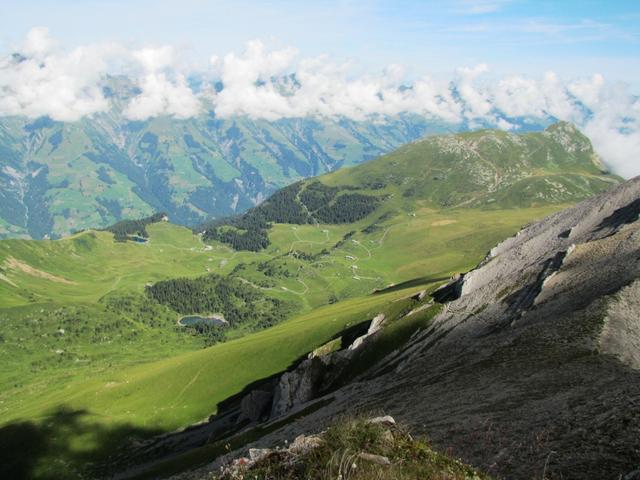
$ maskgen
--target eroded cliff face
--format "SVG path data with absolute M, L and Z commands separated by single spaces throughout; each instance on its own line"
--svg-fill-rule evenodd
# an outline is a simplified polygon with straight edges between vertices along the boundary
M 640 467 L 640 308 L 640 179 L 634 179 L 608 192 L 528 226 L 494 248 L 478 268 L 458 278 L 434 296 L 446 305 L 430 327 L 346 386 L 319 399 L 327 403 L 305 415 L 304 410 L 314 402 L 302 403 L 292 410 L 293 420 L 255 443 L 266 446 L 301 433 L 320 430 L 339 414 L 365 410 L 389 413 L 429 437 L 440 447 L 501 478 L 542 478 L 543 469 L 547 478 L 619 478 Z
M 636 280 L 612 297 L 608 303 L 598 346 L 601 352 L 615 356 L 622 362 L 637 370 L 640 370 L 640 281 Z

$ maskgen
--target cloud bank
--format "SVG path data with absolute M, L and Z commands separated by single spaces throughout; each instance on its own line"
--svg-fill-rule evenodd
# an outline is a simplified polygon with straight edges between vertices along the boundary
M 218 117 L 247 116 L 254 119 L 274 120 L 309 116 L 344 117 L 356 120 L 379 119 L 404 113 L 414 113 L 432 120 L 471 126 L 488 125 L 513 131 L 526 119 L 558 119 L 574 122 L 588 135 L 607 164 L 624 177 L 640 174 L 640 100 L 625 85 L 608 83 L 600 73 L 585 79 L 564 81 L 551 71 L 534 78 L 515 75 L 494 80 L 486 64 L 459 68 L 448 81 L 425 76 L 407 83 L 402 66 L 392 65 L 377 74 L 353 75 L 351 65 L 337 63 L 326 57 L 301 58 L 293 47 L 269 51 L 261 41 L 250 41 L 243 52 L 212 57 L 205 76 L 208 80 L 197 92 L 190 88 L 187 78 L 189 71 L 180 64 L 180 52 L 169 46 L 129 49 L 116 43 L 87 45 L 70 50 L 63 49 L 43 27 L 29 31 L 23 45 L 0 57 L 0 116 L 50 117 L 62 121 L 73 121 L 111 109 L 112 105 L 102 89 L 107 75 L 124 74 L 137 86 L 138 92 L 123 108 L 123 115 L 131 121 L 166 115 L 185 120 L 211 108 Z M 222 82 L 222 90 L 213 88 L 214 82 Z

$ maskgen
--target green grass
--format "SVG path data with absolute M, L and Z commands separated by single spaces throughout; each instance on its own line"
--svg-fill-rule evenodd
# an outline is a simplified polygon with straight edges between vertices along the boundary
M 0 312 L 2 344 L 0 351 L 0 424 L 7 433 L 21 424 L 51 439 L 32 470 L 42 477 L 60 467 L 66 472 L 78 471 L 109 454 L 128 437 L 142 437 L 192 424 L 214 413 L 219 402 L 242 390 L 246 385 L 283 370 L 301 356 L 327 342 L 346 327 L 402 306 L 394 301 L 420 289 L 422 284 L 474 266 L 496 242 L 514 233 L 521 225 L 562 207 L 557 205 L 526 209 L 438 211 L 417 205 L 409 216 L 404 211 L 386 219 L 376 231 L 366 234 L 361 231 L 379 217 L 375 215 L 354 225 L 275 225 L 271 232 L 272 244 L 265 252 L 234 252 L 219 243 L 207 248 L 190 230 L 165 223 L 150 225 L 148 244 L 114 243 L 111 233 L 88 231 L 57 241 L 0 241 L 0 261 L 6 280 L 0 280 Z M 242 328 L 229 334 L 230 341 L 203 349 L 203 341 L 176 326 L 177 312 L 144 303 L 144 284 L 168 278 L 204 275 L 208 270 L 220 274 L 232 273 L 258 285 L 270 285 L 268 293 L 298 303 L 300 313 L 273 328 L 254 333 Z M 380 341 L 380 352 L 394 349 L 429 318 L 416 316 L 409 322 L 392 324 Z M 257 267 L 264 261 L 280 263 L 289 276 L 266 277 Z M 375 289 L 417 278 L 424 277 L 416 286 L 368 296 Z M 285 255 L 291 248 L 311 255 L 329 251 L 310 262 Z M 110 311 L 107 307 L 110 299 L 132 298 L 125 309 Z M 345 242 L 340 241 L 350 231 L 357 232 Z M 342 301 L 325 307 L 332 297 Z M 59 456 L 60 464 L 50 460 Z M 366 364 L 374 359 L 363 357 Z
M 141 426 L 150 426 L 169 429 L 203 418 L 214 412 L 218 402 L 238 392 L 247 384 L 257 379 L 267 377 L 286 368 L 295 360 L 328 340 L 348 326 L 362 322 L 393 307 L 393 300 L 405 297 L 417 288 L 387 294 L 358 298 L 327 306 L 293 318 L 269 329 L 205 349 L 186 353 L 156 362 L 146 363 L 126 369 L 105 373 L 90 381 L 71 382 L 61 390 L 44 393 L 35 398 L 28 396 L 14 397 L 10 408 L 3 416 L 5 421 L 43 417 L 51 410 L 62 404 L 75 409 L 86 409 L 110 422 L 126 422 Z
M 439 278 L 472 268 L 497 241 L 512 234 L 523 224 L 560 208 L 556 205 L 531 209 L 435 211 L 425 207 L 412 210 L 415 216 L 400 213 L 386 220 L 374 233 L 364 234 L 359 231 L 372 222 L 369 218 L 356 225 L 293 226 L 276 224 L 271 232 L 272 244 L 264 253 L 234 252 L 219 243 L 208 249 L 188 229 L 164 223 L 148 226 L 149 244 L 115 243 L 110 233 L 88 231 L 57 241 L 0 241 L 0 263 L 9 282 L 0 280 L 0 290 L 3 345 L 0 355 L 3 361 L 0 370 L 0 423 L 19 417 L 28 418 L 64 401 L 76 388 L 94 375 L 118 371 L 128 365 L 142 364 L 141 370 L 160 368 L 158 363 L 148 367 L 148 362 L 162 360 L 169 365 L 182 354 L 201 356 L 202 341 L 184 334 L 174 325 L 179 315 L 166 309 L 154 312 L 155 325 L 141 311 L 148 308 L 135 299 L 131 311 L 105 312 L 105 298 L 131 295 L 140 299 L 145 284 L 172 277 L 202 275 L 209 271 L 225 275 L 241 264 L 245 266 L 235 274 L 256 285 L 267 285 L 268 293 L 299 304 L 301 315 L 308 311 L 309 329 L 321 328 L 316 323 L 319 307 L 334 299 L 364 298 L 363 302 L 371 302 L 370 297 L 362 297 L 375 289 L 420 277 Z M 221 354 L 262 337 L 245 336 L 250 330 L 240 328 L 228 336 L 241 342 L 219 346 Z M 266 277 L 257 264 L 270 260 L 282 266 L 289 276 Z M 330 253 L 310 262 L 283 255 L 292 248 L 312 254 L 326 250 Z M 132 407 L 114 410 L 119 419 L 134 419 L 140 414 L 149 426 L 154 420 Z M 202 389 L 202 395 L 208 397 L 219 391 L 223 397 L 230 392 L 225 379 Z M 187 406 L 179 421 L 194 421 L 212 411 L 210 404 L 198 412 Z M 6 263 L 10 257 L 33 269 L 55 275 L 54 279 Z M 162 389 L 172 396 L 183 387 L 168 383 Z M 353 229 L 358 232 L 338 248 L 332 247 Z M 167 415 L 165 405 L 157 414 L 167 423 L 174 413 Z M 261 371 L 252 371 L 242 381 L 260 378 Z M 69 331 L 64 335 L 56 334 L 66 324 Z M 75 328 L 81 331 L 76 336 L 68 335 Z M 82 333 L 85 323 L 90 331 Z M 118 318 L 124 323 L 115 325 Z
M 3 421 L 15 424 L 28 421 L 31 429 L 46 431 L 59 423 L 65 412 L 82 412 L 74 421 L 73 427 L 51 433 L 50 450 L 65 450 L 64 471 L 81 470 L 87 462 L 101 460 L 105 454 L 103 439 L 122 435 L 122 443 L 133 434 L 140 436 L 171 430 L 205 418 L 215 412 L 218 403 L 242 390 L 247 384 L 285 369 L 304 354 L 325 343 L 346 328 L 369 319 L 382 311 L 391 316 L 401 305 L 397 300 L 416 292 L 415 288 L 385 294 L 348 300 L 297 316 L 274 327 L 205 349 L 180 354 L 161 360 L 115 370 L 110 369 L 86 378 L 79 378 L 58 384 L 35 394 L 27 390 L 5 392 L 2 397 Z M 51 464 L 51 458 L 43 453 L 42 472 L 55 472 L 57 467 Z M 12 427 L 5 427 L 5 431 L 0 430 L 0 444 Z

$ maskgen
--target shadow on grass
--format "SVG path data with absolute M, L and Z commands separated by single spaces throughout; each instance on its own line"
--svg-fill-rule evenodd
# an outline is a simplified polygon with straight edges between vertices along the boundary
M 0 478 L 16 480 L 27 479 L 67 479 L 93 477 L 103 477 L 110 474 L 120 452 L 137 439 L 159 434 L 160 430 L 144 429 L 128 425 L 108 427 L 89 419 L 89 412 L 82 410 L 73 410 L 66 407 L 60 407 L 40 421 L 22 421 L 13 423 L 0 428 Z
M 375 295 L 384 294 L 412 287 L 450 280 L 451 277 L 437 277 L 426 276 L 413 279 L 385 288 L 377 290 L 372 293 Z
M 239 392 L 218 403 L 217 412 L 206 422 L 192 425 L 178 431 L 135 427 L 129 424 L 106 425 L 88 411 L 61 406 L 42 419 L 16 422 L 0 427 L 0 480 L 10 480 L 35 479 L 40 480 L 110 478 L 159 478 L 207 463 L 227 452 L 229 447 L 238 448 L 245 443 L 259 438 L 270 430 L 255 424 L 245 433 L 240 434 L 251 422 L 239 420 L 241 399 L 253 390 L 273 390 L 283 372 L 295 369 L 307 356 L 296 359 L 286 370 L 250 383 Z M 335 337 L 346 334 L 350 337 L 355 333 L 348 329 Z

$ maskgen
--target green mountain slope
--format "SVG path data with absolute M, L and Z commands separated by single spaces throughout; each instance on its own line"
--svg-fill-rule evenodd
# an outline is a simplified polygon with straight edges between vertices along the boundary
M 186 228 L 162 221 L 145 225 L 146 242 L 116 241 L 111 232 L 89 230 L 56 241 L 0 240 L 0 424 L 23 422 L 55 439 L 51 451 L 65 451 L 63 458 L 75 466 L 99 457 L 131 435 L 145 436 L 198 421 L 216 410 L 218 403 L 252 382 L 287 368 L 303 354 L 384 310 L 390 318 L 415 305 L 406 298 L 476 264 L 491 247 L 526 224 L 618 182 L 617 177 L 602 173 L 588 140 L 568 124 L 560 124 L 538 134 L 514 135 L 491 131 L 425 139 L 371 162 L 287 187 L 244 216 L 207 229 L 208 234 L 198 235 Z M 193 287 L 216 293 L 220 275 L 235 287 L 234 305 L 239 320 L 228 328 L 206 331 L 178 326 L 177 320 L 186 313 L 214 314 L 221 305 L 192 295 Z M 243 308 L 262 304 L 267 315 L 275 299 L 287 307 L 274 328 L 242 317 Z M 267 243 L 257 251 L 238 251 L 223 242 L 238 237 L 266 236 Z M 182 278 L 165 297 L 149 295 L 148 287 L 164 280 Z M 46 429 L 57 429 L 65 408 L 82 413 L 72 428 L 63 421 L 57 434 Z M 408 336 L 423 323 L 419 322 L 400 329 Z M 174 301 L 176 291 L 188 296 L 192 303 Z M 391 284 L 397 286 L 381 296 L 370 294 Z
M 600 162 L 589 140 L 571 124 L 560 122 L 539 133 L 514 134 L 492 130 L 445 136 L 433 136 L 402 147 L 394 152 L 362 165 L 337 171 L 319 178 L 296 183 L 279 191 L 262 204 L 242 216 L 204 226 L 205 238 L 220 240 L 240 249 L 259 250 L 265 246 L 268 222 L 300 224 L 340 224 L 353 223 L 368 218 L 372 221 L 371 229 L 378 227 L 388 218 L 401 212 L 413 214 L 416 208 L 451 210 L 462 208 L 492 209 L 533 207 L 581 200 L 618 182 L 620 178 L 608 174 Z
M 524 207 L 576 200 L 592 195 L 594 191 L 605 189 L 618 179 L 606 174 L 589 140 L 571 124 L 560 122 L 539 133 L 514 134 L 500 131 L 486 130 L 456 135 L 431 137 L 406 146 L 363 167 L 346 170 L 324 177 L 326 184 L 331 186 L 366 185 L 386 193 L 386 189 L 405 198 L 425 200 L 437 208 L 467 207 Z

